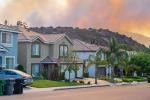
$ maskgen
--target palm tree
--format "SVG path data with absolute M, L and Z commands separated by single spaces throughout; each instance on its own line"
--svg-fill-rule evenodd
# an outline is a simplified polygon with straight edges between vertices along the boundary
M 91 55 L 89 56 L 88 67 L 92 65 L 95 65 L 95 84 L 97 84 L 97 80 L 98 74 L 97 67 L 100 65 L 105 65 L 108 63 L 106 61 L 102 60 L 102 50 L 100 50 L 95 54 L 97 55 Z
M 125 51 L 121 49 L 121 47 L 119 43 L 117 42 L 115 38 L 111 38 L 109 42 L 108 49 L 109 50 L 105 50 L 105 52 L 107 56 L 107 60 L 109 64 L 109 65 L 111 68 L 111 79 L 113 82 L 114 78 L 114 67 L 119 65 L 120 61 L 121 57 L 122 58 Z

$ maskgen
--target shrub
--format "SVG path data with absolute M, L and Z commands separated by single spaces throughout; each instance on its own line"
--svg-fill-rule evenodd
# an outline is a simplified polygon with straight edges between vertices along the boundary
M 44 78 L 42 74 L 41 73 L 37 73 L 33 78 L 35 80 L 43 80 Z
M 17 68 L 17 70 L 19 70 L 23 72 L 26 72 L 25 67 L 21 65 L 18 65 Z
M 92 83 L 90 81 L 86 83 L 89 85 Z
M 135 80 L 131 78 L 123 78 L 122 81 L 125 82 L 133 82 Z
M 99 78 L 102 80 L 110 81 L 109 80 L 111 79 L 107 76 L 103 76 Z
M 83 80 L 79 80 L 79 83 L 84 84 L 84 81 Z
M 84 73 L 83 76 L 87 78 L 89 77 L 89 74 L 88 73 Z

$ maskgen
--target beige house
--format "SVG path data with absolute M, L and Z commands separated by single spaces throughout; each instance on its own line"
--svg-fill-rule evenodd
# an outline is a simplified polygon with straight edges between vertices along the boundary
M 19 34 L 18 54 L 18 61 L 21 65 L 25 66 L 27 73 L 31 74 L 32 75 L 36 75 L 36 74 L 41 72 L 42 71 L 48 79 L 52 79 L 56 76 L 59 75 L 64 71 L 65 67 L 63 66 L 65 63 L 63 58 L 69 55 L 68 54 L 69 49 L 73 47 L 73 43 L 70 39 L 69 37 L 68 37 L 64 34 L 43 34 L 27 30 L 28 29 L 21 29 L 22 33 L 23 34 Z M 82 62 L 81 60 L 77 60 L 77 63 L 82 64 Z M 60 69 L 56 71 L 57 68 Z M 66 77 L 68 76 L 66 75 L 65 75 Z

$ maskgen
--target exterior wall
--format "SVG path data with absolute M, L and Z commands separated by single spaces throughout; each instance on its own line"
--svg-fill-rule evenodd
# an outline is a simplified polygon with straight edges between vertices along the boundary
M 0 56 L 2 57 L 2 67 L 4 67 L 5 69 L 6 65 L 6 60 L 5 62 L 6 57 L 13 57 L 14 59 L 14 64 L 13 69 L 15 69 L 16 68 L 18 64 L 17 60 L 18 48 L 18 33 L 11 33 L 13 34 L 12 39 L 13 37 L 12 43 L 13 41 L 12 47 L 6 47 L 8 51 L 9 52 L 0 52 Z M 0 30 L 0 36 L 2 34 Z M 1 44 L 1 40 L 0 42 Z
M 58 42 L 54 45 L 53 46 L 53 57 L 58 58 L 59 56 L 59 46 L 60 44 L 64 44 L 68 45 L 68 49 L 71 49 L 73 45 L 69 42 L 67 38 L 63 38 L 62 40 Z
M 94 55 L 97 53 L 95 52 L 76 52 L 76 54 L 79 58 L 84 60 L 88 60 L 90 55 Z M 95 65 L 91 65 L 88 69 L 88 73 L 90 77 L 95 77 L 95 68 L 96 66 Z M 109 67 L 106 67 L 106 75 L 107 75 L 111 72 Z M 104 52 L 102 55 L 102 59 L 104 60 L 105 59 Z M 88 63 L 89 62 L 86 62 L 86 67 Z
M 23 65 L 23 67 L 24 65 L 28 74 L 31 74 L 31 67 L 33 63 L 40 64 L 40 62 L 48 56 L 49 56 L 49 51 L 50 53 L 49 46 L 48 44 L 45 44 L 41 42 L 38 40 L 36 40 L 40 42 L 40 49 L 41 47 L 40 54 L 41 52 L 40 57 L 32 57 L 31 52 L 32 47 L 32 43 L 28 42 L 29 43 L 19 43 L 19 48 L 18 46 L 19 50 L 18 51 L 19 55 L 19 59 L 18 60 L 19 64 Z
M 76 52 L 77 57 L 79 57 L 79 58 L 84 60 L 88 60 L 90 55 L 95 55 L 95 52 Z M 88 68 L 88 72 L 90 77 L 94 77 L 95 75 L 95 65 L 93 65 Z M 86 65 L 87 67 L 87 64 Z
M 27 63 L 27 43 L 20 43 L 19 41 L 18 46 L 18 64 L 25 66 L 25 67 L 27 71 L 26 65 L 27 67 L 26 61 Z
M 82 78 L 83 76 L 83 67 L 82 64 L 77 72 L 77 77 L 78 77 Z M 71 80 L 75 79 L 75 72 L 73 70 L 70 74 L 70 76 Z M 65 73 L 65 79 L 69 79 L 69 72 L 67 70 Z M 64 71 L 66 67 L 65 65 L 61 65 L 61 72 L 65 72 Z

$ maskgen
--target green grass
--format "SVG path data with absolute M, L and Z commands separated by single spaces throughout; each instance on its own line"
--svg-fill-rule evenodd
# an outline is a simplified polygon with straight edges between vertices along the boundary
M 69 86 L 71 86 L 82 85 L 74 82 L 66 82 L 58 81 L 44 80 L 34 80 L 32 85 L 31 86 L 31 87 L 42 88 L 55 87 Z
M 135 81 L 138 82 L 142 82 L 147 81 L 147 78 L 145 77 L 129 77 L 121 79 L 124 81 L 122 82 L 131 82 Z

